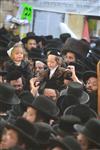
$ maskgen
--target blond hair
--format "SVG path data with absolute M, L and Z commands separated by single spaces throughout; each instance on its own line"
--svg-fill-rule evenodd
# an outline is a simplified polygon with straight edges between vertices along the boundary
M 23 56 L 24 54 L 23 58 L 24 58 L 28 55 L 27 54 L 22 43 L 23 42 L 19 42 L 15 44 L 12 48 L 7 51 L 8 54 L 11 59 L 13 59 L 13 55 L 12 55 L 14 52 L 15 48 L 22 48 L 23 52 Z

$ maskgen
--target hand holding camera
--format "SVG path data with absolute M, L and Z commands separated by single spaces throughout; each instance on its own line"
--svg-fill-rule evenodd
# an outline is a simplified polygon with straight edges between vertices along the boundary
M 71 65 L 68 65 L 67 69 L 64 71 L 66 71 L 65 75 L 65 79 L 69 80 L 73 80 L 76 76 L 75 70 L 75 66 Z
M 76 74 L 75 67 L 76 66 L 70 65 L 69 64 L 66 70 L 65 69 L 66 73 L 66 78 L 64 79 L 71 80 L 77 82 L 79 82 L 81 85 L 82 83 L 78 78 Z

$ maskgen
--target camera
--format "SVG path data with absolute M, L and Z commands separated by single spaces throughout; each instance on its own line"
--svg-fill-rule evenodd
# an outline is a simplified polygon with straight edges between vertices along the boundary
M 68 68 L 66 68 L 70 70 L 67 70 L 64 74 L 64 78 L 68 80 L 71 80 L 72 74 L 72 72 L 71 72 L 69 66 Z

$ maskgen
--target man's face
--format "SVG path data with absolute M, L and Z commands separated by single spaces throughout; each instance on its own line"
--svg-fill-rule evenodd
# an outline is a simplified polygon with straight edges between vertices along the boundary
M 97 78 L 95 77 L 91 77 L 87 80 L 86 85 L 86 87 L 87 91 L 91 93 L 92 92 L 96 92 L 98 88 Z
M 67 52 L 65 56 L 65 61 L 68 65 L 70 62 L 75 62 L 76 61 L 76 57 L 74 53 L 72 52 Z
M 8 149 L 13 147 L 17 144 L 18 140 L 18 135 L 17 131 L 16 131 L 12 129 L 7 129 L 3 135 L 2 137 L 1 144 L 2 149 Z
M 23 117 L 30 122 L 33 123 L 35 122 L 37 113 L 37 110 L 31 107 L 27 107 L 27 109 L 25 113 L 24 111 Z
M 77 137 L 77 140 L 78 142 L 81 146 L 82 150 L 88 150 L 88 141 L 85 135 L 84 135 L 80 133 L 79 134 Z
M 29 51 L 33 48 L 37 48 L 37 44 L 35 39 L 29 39 L 25 45 L 25 49 L 26 47 L 28 51 L 29 49 Z
M 44 63 L 37 61 L 36 60 L 35 67 L 35 72 L 38 73 L 39 73 L 44 70 L 45 65 L 44 64 Z
M 20 78 L 16 80 L 11 80 L 10 83 L 14 88 L 15 86 L 16 91 L 20 91 L 23 90 L 23 85 L 22 78 Z
M 57 94 L 54 89 L 45 88 L 44 91 L 44 95 L 51 98 L 52 100 L 56 102 L 58 97 L 57 98 Z

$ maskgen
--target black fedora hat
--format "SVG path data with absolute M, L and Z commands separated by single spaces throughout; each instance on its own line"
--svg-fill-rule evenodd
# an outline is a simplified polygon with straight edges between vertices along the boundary
M 46 58 L 45 57 L 43 50 L 39 48 L 32 48 L 30 52 L 29 50 L 28 57 L 34 60 L 41 60 L 45 61 Z
M 64 110 L 70 106 L 72 105 L 76 105 L 80 103 L 78 99 L 72 95 L 70 94 L 66 95 L 63 95 L 58 98 L 57 103 L 58 108 L 59 107 L 61 115 L 62 113 L 63 115 Z
M 17 70 L 12 70 L 9 72 L 7 72 L 6 77 L 7 81 L 16 80 L 20 78 L 21 76 L 22 78 L 22 74 L 21 71 Z
M 36 40 L 37 43 L 38 41 L 38 36 L 37 36 L 33 34 L 27 34 L 26 37 L 25 37 L 21 40 L 23 44 L 26 44 L 28 40 L 32 39 Z
M 80 117 L 80 119 L 83 125 L 84 124 L 88 121 L 88 120 L 92 118 L 96 118 L 97 116 L 96 112 L 88 106 L 83 104 L 78 104 L 80 105 L 75 105 L 71 106 L 66 109 L 65 108 L 64 115 L 74 115 L 78 117 L 79 119 Z
M 66 88 L 63 94 L 62 92 L 62 95 L 66 95 L 70 94 L 77 98 L 80 102 L 80 104 L 84 104 L 88 103 L 89 99 L 89 97 L 88 93 L 85 92 L 83 88 L 83 85 L 77 82 L 72 81 L 72 82 L 69 83 L 67 89 Z
M 48 97 L 41 95 L 37 97 L 36 98 L 33 102 L 31 106 L 36 109 L 43 113 L 52 118 L 56 118 L 57 117 L 59 113 L 59 109 L 55 103 L 56 102 L 54 102 Z
M 7 104 L 11 104 L 9 105 L 15 104 L 19 104 L 20 103 L 20 99 L 18 97 L 15 92 L 15 88 L 10 85 L 11 84 L 5 83 L 0 83 L 0 102 Z
M 46 41 L 45 49 L 47 52 L 48 48 L 58 48 L 60 50 L 61 49 L 63 45 L 62 41 L 58 38 L 54 38 Z
M 34 125 L 35 126 L 37 131 L 34 137 L 38 145 L 44 145 L 49 144 L 51 138 L 55 136 L 55 133 L 52 127 L 52 126 L 47 123 L 41 122 L 38 122 L 34 123 Z
M 36 134 L 36 130 L 37 131 L 35 126 L 25 119 L 23 118 L 18 118 L 13 124 L 10 122 L 9 121 L 6 125 L 6 128 L 10 129 L 14 129 L 15 130 L 19 133 L 25 138 L 30 141 L 30 142 L 35 143 L 34 135 Z
M 46 54 L 48 54 L 49 51 L 54 51 L 55 50 L 61 52 L 63 45 L 62 41 L 60 39 L 56 38 L 54 39 L 48 40 L 46 44 L 44 49 Z
M 22 103 L 28 106 L 28 105 L 32 104 L 33 100 L 34 102 L 34 97 L 30 91 L 26 90 L 22 92 L 21 92 L 19 96 L 20 100 L 21 98 L 21 103 Z
M 85 71 L 83 75 L 83 81 L 85 84 L 87 80 L 91 77 L 96 77 L 97 79 L 97 73 L 95 71 L 91 70 L 87 71 Z
M 58 123 L 54 125 L 53 124 L 53 128 L 57 135 L 64 136 L 68 135 L 72 135 L 76 132 L 74 128 L 73 127 L 74 124 L 80 124 L 81 122 L 80 118 L 77 117 L 73 115 L 62 115 L 64 116 L 60 116 L 62 117 L 60 118 Z
M 67 136 L 63 139 L 67 139 L 66 140 L 67 143 L 70 150 L 81 150 L 81 146 L 80 145 L 77 141 L 73 136 Z M 64 140 L 64 141 L 65 141 L 65 140 Z
M 51 141 L 51 146 L 49 147 L 53 148 L 57 146 L 63 148 L 65 150 L 81 150 L 80 144 L 78 143 L 76 139 L 72 136 L 65 136 L 65 137 L 61 139 L 57 138 L 54 137 Z
M 100 120 L 95 119 L 97 118 L 93 118 L 89 120 L 85 125 L 86 126 L 78 125 L 79 124 L 74 125 L 74 127 L 76 130 L 77 131 L 83 134 L 89 139 L 95 143 L 99 146 L 100 146 Z
M 62 33 L 62 35 L 61 33 L 59 37 L 63 43 L 65 43 L 67 39 L 71 37 L 71 34 L 69 33 Z

